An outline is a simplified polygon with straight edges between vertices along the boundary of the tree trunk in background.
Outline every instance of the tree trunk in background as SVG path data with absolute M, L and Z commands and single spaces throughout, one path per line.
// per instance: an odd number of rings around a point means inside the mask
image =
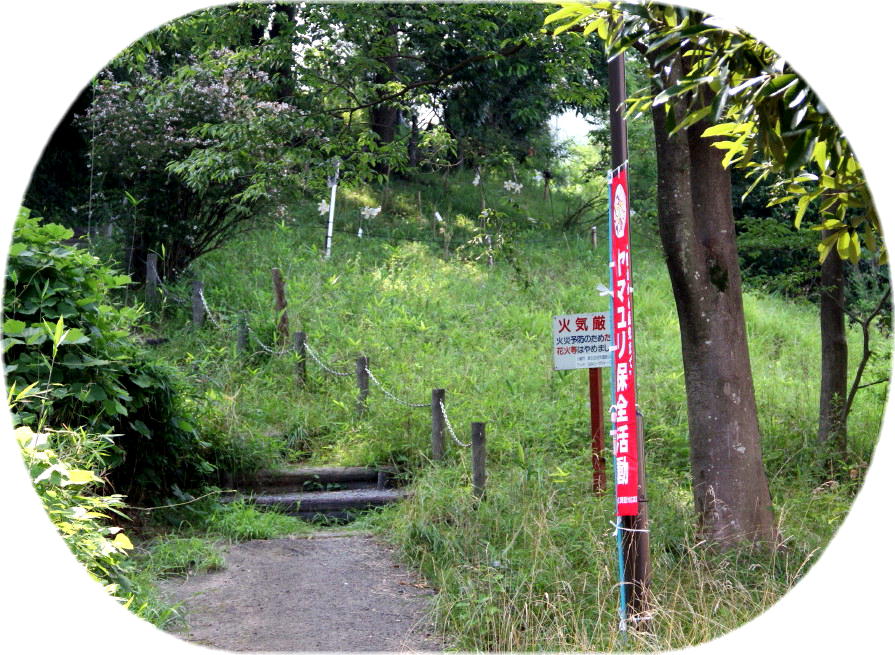
M 408 144 L 408 164 L 410 168 L 415 170 L 419 164 L 419 145 L 420 137 L 419 133 L 418 116 L 415 110 L 411 110 L 411 132 Z
M 846 455 L 847 418 L 844 413 L 847 394 L 848 354 L 845 322 L 844 263 L 834 250 L 826 259 L 821 267 L 820 323 L 821 335 L 821 378 L 818 443 L 829 448 L 824 456 L 831 457 L 835 454 Z M 828 236 L 828 232 L 822 231 L 822 237 Z
M 380 103 L 373 106 L 370 110 L 370 126 L 373 132 L 377 135 L 379 146 L 391 144 L 395 139 L 399 113 L 398 105 L 391 103 Z M 398 26 L 393 20 L 389 20 L 386 30 L 393 43 L 393 51 L 381 59 L 387 70 L 377 70 L 374 80 L 376 84 L 383 84 L 395 80 L 398 66 L 397 38 Z M 378 172 L 388 174 L 391 167 L 383 163 L 378 163 L 375 168 Z
M 653 109 L 658 168 L 658 201 L 659 229 L 674 294 L 679 321 L 687 397 L 693 491 L 700 536 L 721 549 L 744 543 L 775 544 L 776 532 L 767 479 L 763 467 L 759 431 L 742 301 L 741 279 L 736 248 L 729 173 L 721 166 L 722 152 L 710 147 L 710 141 L 699 136 L 707 126 L 700 124 L 669 137 L 665 125 L 666 108 L 660 105 Z M 674 71 L 666 86 L 675 83 Z M 673 65 L 680 68 L 679 58 Z

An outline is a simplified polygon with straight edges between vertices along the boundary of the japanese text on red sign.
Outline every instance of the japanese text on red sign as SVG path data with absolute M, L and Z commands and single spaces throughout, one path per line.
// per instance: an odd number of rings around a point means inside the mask
M 554 367 L 557 371 L 582 368 L 598 368 L 611 366 L 611 350 L 610 315 L 606 312 L 599 313 L 553 316 L 553 345 Z
M 623 167 L 613 173 L 610 184 L 610 203 L 611 211 L 610 234 L 610 266 L 612 282 L 611 326 L 613 350 L 612 374 L 614 392 L 611 409 L 613 444 L 615 460 L 617 516 L 637 515 L 639 511 L 638 492 L 638 456 L 635 369 L 631 279 L 629 207 L 627 189 L 627 168 Z

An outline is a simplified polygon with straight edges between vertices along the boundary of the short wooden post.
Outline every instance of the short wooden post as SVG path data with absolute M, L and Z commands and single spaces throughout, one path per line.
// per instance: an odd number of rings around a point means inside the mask
M 472 466 L 473 472 L 472 471 L 473 495 L 477 500 L 481 500 L 485 497 L 486 476 L 485 423 L 479 422 L 473 422 L 471 425 Z
M 285 346 L 288 341 L 289 331 L 289 323 L 286 311 L 287 306 L 284 283 L 280 269 L 272 268 L 272 275 L 274 294 L 275 299 L 274 308 L 276 314 L 278 341 L 281 346 Z
M 206 314 L 203 299 L 204 285 L 201 280 L 196 279 L 192 281 L 192 323 L 195 328 L 201 328 L 204 323 Z
M 157 253 L 148 253 L 146 263 L 145 288 L 145 301 L 147 306 L 151 309 L 157 309 L 160 304 L 158 265 L 158 257 Z
M 433 389 L 431 393 L 431 437 L 432 457 L 433 461 L 439 462 L 443 460 L 444 456 L 444 415 L 441 408 L 445 397 L 445 389 Z
M 238 318 L 237 327 L 237 337 L 236 346 L 238 354 L 244 354 L 248 349 L 248 326 L 246 317 L 244 313 L 241 313 Z
M 306 333 L 299 331 L 294 334 L 294 349 L 297 354 L 296 373 L 297 382 L 299 387 L 303 387 L 307 384 L 306 351 L 305 347 L 306 341 Z
M 366 403 L 369 390 L 368 358 L 362 355 L 356 359 L 356 376 L 358 389 L 357 410 L 358 416 L 362 416 L 366 409 Z
M 593 248 L 596 249 L 597 247 L 597 227 L 592 225 L 591 230 L 591 243 Z

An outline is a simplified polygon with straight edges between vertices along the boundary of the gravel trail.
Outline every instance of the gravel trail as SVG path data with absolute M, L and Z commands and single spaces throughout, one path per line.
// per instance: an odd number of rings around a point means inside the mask
M 174 633 L 187 641 L 230 651 L 293 652 L 324 651 L 336 652 L 383 651 L 442 651 L 444 647 L 426 614 L 434 594 L 418 577 L 397 562 L 391 549 L 369 534 L 325 532 L 279 539 L 251 541 L 232 545 L 226 553 L 226 569 L 162 583 L 162 592 L 173 600 L 183 602 L 188 627 Z

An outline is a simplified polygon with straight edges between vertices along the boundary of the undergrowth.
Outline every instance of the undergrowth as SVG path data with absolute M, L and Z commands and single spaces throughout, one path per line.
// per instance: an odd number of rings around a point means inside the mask
M 579 371 L 553 371 L 549 345 L 551 315 L 607 309 L 595 286 L 606 281 L 606 248 L 591 248 L 588 228 L 561 233 L 540 229 L 525 193 L 501 211 L 524 219 L 490 227 L 503 230 L 502 249 L 484 252 L 476 196 L 460 189 L 435 204 L 394 187 L 383 211 L 358 239 L 351 212 L 380 200 L 367 190 L 345 198 L 342 231 L 337 232 L 331 259 L 325 260 L 312 202 L 198 262 L 192 273 L 203 280 L 212 318 L 201 330 L 191 327 L 188 309 L 170 302 L 156 318 L 155 330 L 169 339 L 158 354 L 184 371 L 202 393 L 196 409 L 222 442 L 220 466 L 234 475 L 287 461 L 343 465 L 396 465 L 413 492 L 412 500 L 366 518 L 365 526 L 379 528 L 438 589 L 435 617 L 461 650 L 552 650 L 663 649 L 700 643 L 731 630 L 769 607 L 809 570 L 842 521 L 859 487 L 878 435 L 886 391 L 884 384 L 861 390 L 849 421 L 849 454 L 834 478 L 818 468 L 815 446 L 820 350 L 817 309 L 767 293 L 747 292 L 744 301 L 765 462 L 784 548 L 771 556 L 755 552 L 712 553 L 694 538 L 686 403 L 676 311 L 659 247 L 646 228 L 635 233 L 639 381 L 638 394 L 644 409 L 653 561 L 653 629 L 621 644 L 617 627 L 617 574 L 610 499 L 595 499 L 589 491 L 590 462 L 586 375 Z M 471 500 L 468 452 L 449 442 L 445 462 L 436 466 L 429 460 L 429 410 L 398 404 L 373 385 L 365 414 L 357 416 L 353 370 L 360 353 L 382 385 L 401 400 L 425 405 L 433 388 L 446 388 L 446 408 L 459 438 L 467 442 L 470 421 L 488 423 L 488 498 L 476 507 Z M 319 358 L 344 377 L 331 376 L 309 359 L 307 382 L 298 384 L 295 353 L 278 354 L 269 271 L 279 267 L 286 282 L 290 331 L 303 330 Z M 887 368 L 889 345 L 883 335 L 874 335 L 875 367 Z M 236 333 L 240 314 L 251 328 L 248 352 L 237 352 Z M 428 214 L 437 206 L 446 224 L 442 233 Z M 859 334 L 849 334 L 851 352 L 859 352 Z M 451 249 L 443 248 L 447 230 L 451 230 Z M 186 282 L 173 295 L 189 296 Z M 463 240 L 471 243 L 459 252 L 453 247 Z

